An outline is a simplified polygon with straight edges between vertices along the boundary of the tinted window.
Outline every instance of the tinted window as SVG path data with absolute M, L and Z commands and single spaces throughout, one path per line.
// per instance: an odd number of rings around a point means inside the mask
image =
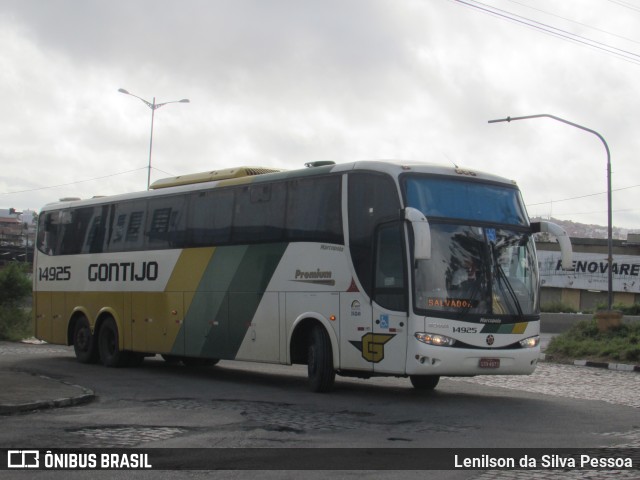
M 109 205 L 102 205 L 94 208 L 93 216 L 89 228 L 84 245 L 82 249 L 82 253 L 101 253 L 105 246 L 105 239 L 107 231 L 107 227 L 109 214 Z
M 402 233 L 400 221 L 387 224 L 383 224 L 377 231 L 376 241 L 375 272 L 374 300 L 380 305 L 391 310 L 406 311 L 405 278 Z
M 288 191 L 286 221 L 287 239 L 293 241 L 322 241 L 334 243 L 343 243 L 341 205 L 341 177 L 337 176 L 329 177 L 304 178 L 288 181 Z
M 528 222 L 520 194 L 518 189 L 507 186 L 465 181 L 454 179 L 423 176 L 407 176 L 404 180 L 405 193 L 408 206 L 416 208 L 424 213 L 427 218 L 437 217 L 476 220 L 494 223 L 507 224 L 526 226 Z
M 144 222 L 146 207 L 146 200 L 135 200 L 117 204 L 111 210 L 115 210 L 112 216 L 111 231 L 107 239 L 108 245 L 108 250 L 113 252 L 120 251 L 128 251 L 141 250 L 144 245 Z
M 258 184 L 241 187 L 236 190 L 234 217 L 232 231 L 232 242 L 237 244 L 262 242 L 279 241 L 284 239 L 284 224 L 286 200 L 286 187 L 285 182 L 270 184 Z
M 37 248 L 42 252 L 48 255 L 57 255 L 58 253 L 62 229 L 60 221 L 61 213 L 62 212 L 56 211 L 43 213 L 39 216 L 38 225 Z
M 80 253 L 84 251 L 88 252 L 90 239 L 91 226 L 95 224 L 94 232 L 99 228 L 101 220 L 98 207 L 85 207 L 64 211 L 64 216 L 65 220 L 63 223 L 61 244 L 58 254 L 67 255 Z
M 230 239 L 232 217 L 234 208 L 234 189 L 222 189 L 216 190 L 197 192 L 190 196 L 189 217 L 187 233 L 187 242 L 189 246 L 198 247 L 225 244 L 229 243 Z
M 272 183 L 257 183 L 244 186 L 223 188 L 165 197 L 134 200 L 94 207 L 84 207 L 72 210 L 42 213 L 39 221 L 38 249 L 50 255 L 144 250 L 149 249 L 179 248 L 264 242 L 305 241 L 343 243 L 341 208 L 341 176 L 327 176 L 323 177 L 310 177 Z
M 382 222 L 398 218 L 400 206 L 397 190 L 391 178 L 383 174 L 365 173 L 353 173 L 348 176 L 350 251 L 352 260 L 360 281 L 367 293 L 371 295 L 373 252 L 373 239 L 376 226 Z
M 150 199 L 148 203 L 148 215 L 146 231 L 148 235 L 147 242 L 147 248 L 154 249 L 179 248 L 184 245 L 184 236 L 186 228 L 185 196 L 181 195 L 175 196 Z

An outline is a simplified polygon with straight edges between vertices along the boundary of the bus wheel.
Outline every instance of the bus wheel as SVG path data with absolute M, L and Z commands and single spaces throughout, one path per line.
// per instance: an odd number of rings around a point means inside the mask
M 438 375 L 411 375 L 410 380 L 414 388 L 420 390 L 432 390 L 436 387 L 439 382 L 440 376 Z
M 98 349 L 94 341 L 94 337 L 91 333 L 90 325 L 86 317 L 83 316 L 77 319 L 74 330 L 73 339 L 74 350 L 77 360 L 82 363 L 95 363 L 98 359 Z
M 112 317 L 108 317 L 101 326 L 99 331 L 98 338 L 99 353 L 102 364 L 108 367 L 120 367 L 126 365 L 128 358 L 127 352 L 121 350 L 118 343 L 118 332 L 116 324 Z
M 335 374 L 331 344 L 329 336 L 323 327 L 315 326 L 311 332 L 311 339 L 308 349 L 308 377 L 311 391 L 316 392 L 327 392 L 332 389 L 335 379 Z

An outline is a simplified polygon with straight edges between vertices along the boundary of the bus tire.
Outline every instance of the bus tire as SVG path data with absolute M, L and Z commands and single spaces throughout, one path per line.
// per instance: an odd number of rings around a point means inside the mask
M 311 331 L 310 340 L 308 348 L 308 378 L 311 391 L 320 393 L 331 391 L 335 380 L 335 372 L 333 362 L 333 357 L 331 343 L 329 336 L 324 328 L 316 325 Z
M 410 380 L 414 388 L 418 390 L 432 390 L 436 387 L 439 382 L 440 376 L 438 375 L 411 375 Z
M 76 321 L 73 336 L 73 342 L 74 350 L 77 360 L 81 363 L 94 363 L 98 361 L 99 357 L 98 347 L 97 347 L 94 336 L 92 335 L 89 323 L 85 316 L 81 316 Z
M 113 318 L 109 317 L 102 324 L 99 330 L 98 338 L 99 354 L 101 362 L 104 366 L 111 367 L 120 367 L 126 365 L 128 362 L 128 353 L 120 349 L 119 343 L 117 326 Z

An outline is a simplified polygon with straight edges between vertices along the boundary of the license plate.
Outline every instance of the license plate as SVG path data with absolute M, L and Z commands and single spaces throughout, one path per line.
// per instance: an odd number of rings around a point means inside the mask
M 479 363 L 479 367 L 482 368 L 499 368 L 500 366 L 500 359 L 498 358 L 480 358 Z

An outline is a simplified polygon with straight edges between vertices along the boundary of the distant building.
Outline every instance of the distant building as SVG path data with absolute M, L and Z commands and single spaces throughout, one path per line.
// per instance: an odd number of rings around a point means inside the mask
M 0 209 L 0 265 L 4 264 L 11 261 L 31 262 L 33 258 L 33 249 L 35 234 L 35 218 L 38 218 L 33 211 L 17 212 L 13 209 Z
M 18 214 L 8 209 L 0 209 L 0 245 L 12 245 L 19 244 L 21 238 L 24 238 L 23 225 L 21 219 L 18 218 Z
M 606 305 L 608 300 L 608 248 L 606 239 L 586 238 L 571 238 L 573 249 L 574 271 L 563 271 L 560 267 L 560 254 L 558 244 L 554 241 L 537 240 L 538 257 L 541 279 L 541 305 L 553 302 L 561 302 L 579 311 L 595 309 L 599 305 Z M 612 287 L 614 304 L 632 305 L 640 302 L 640 234 L 628 234 L 627 240 L 613 240 Z

